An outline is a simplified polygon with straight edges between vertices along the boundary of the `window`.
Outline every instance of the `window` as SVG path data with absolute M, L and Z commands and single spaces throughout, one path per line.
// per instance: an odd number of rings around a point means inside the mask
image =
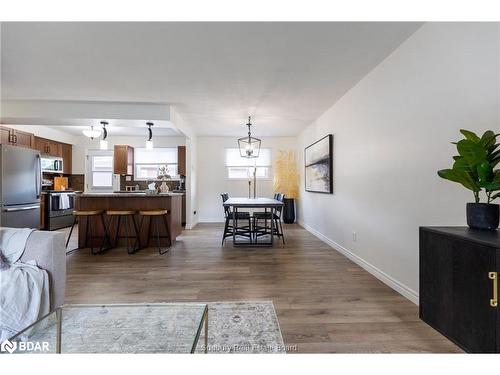
M 271 178 L 270 174 L 271 164 L 271 149 L 265 148 L 260 150 L 259 157 L 257 158 L 245 158 L 240 156 L 239 148 L 226 149 L 226 160 L 227 178 L 232 179 L 249 179 L 253 178 L 254 168 L 256 168 L 256 177 L 259 179 L 267 179 Z
M 134 160 L 135 164 L 135 180 L 153 180 L 158 178 L 161 173 L 160 169 L 165 166 L 166 172 L 172 179 L 179 179 L 178 168 L 178 157 L 177 148 L 156 148 L 152 149 L 140 148 L 135 148 Z
M 109 151 L 89 150 L 89 153 L 87 157 L 87 180 L 88 178 L 87 190 L 96 191 L 109 190 L 113 190 L 113 152 Z

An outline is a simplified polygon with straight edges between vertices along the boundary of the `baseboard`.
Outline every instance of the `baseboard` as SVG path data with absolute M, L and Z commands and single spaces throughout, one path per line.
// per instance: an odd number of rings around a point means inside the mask
M 364 269 L 378 279 L 408 299 L 415 304 L 418 305 L 419 301 L 419 297 L 418 293 L 404 284 L 393 278 L 381 270 L 345 248 L 300 220 L 298 223 L 302 227 L 337 251 L 345 256 Z

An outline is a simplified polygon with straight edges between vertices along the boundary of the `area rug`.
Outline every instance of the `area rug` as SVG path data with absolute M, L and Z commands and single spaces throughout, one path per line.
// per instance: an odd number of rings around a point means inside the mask
M 204 307 L 201 303 L 191 304 L 167 304 L 169 309 L 159 308 L 166 304 L 148 304 L 104 306 L 90 305 L 71 305 L 64 308 L 62 314 L 62 353 L 189 353 L 192 349 Z M 236 301 L 234 302 L 208 302 L 208 353 L 282 353 L 286 352 L 273 303 L 269 301 Z M 56 321 L 54 313 L 44 324 L 37 327 L 24 340 L 35 342 L 47 342 L 51 352 L 55 352 L 56 342 Z M 205 349 L 204 327 L 200 334 L 195 353 L 204 353 Z
M 279 325 L 277 316 L 272 301 L 257 302 L 208 302 L 209 310 L 209 316 L 208 353 L 285 353 L 285 348 Z M 196 352 L 203 352 L 204 346 L 204 336 L 202 336 Z

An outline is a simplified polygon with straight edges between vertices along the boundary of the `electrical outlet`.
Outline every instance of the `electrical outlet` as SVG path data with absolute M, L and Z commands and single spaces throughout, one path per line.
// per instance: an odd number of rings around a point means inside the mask
M 128 175 L 125 177 L 126 181 L 132 181 L 132 176 Z
M 354 242 L 356 242 L 357 236 L 356 232 L 354 230 L 352 233 L 352 238 Z

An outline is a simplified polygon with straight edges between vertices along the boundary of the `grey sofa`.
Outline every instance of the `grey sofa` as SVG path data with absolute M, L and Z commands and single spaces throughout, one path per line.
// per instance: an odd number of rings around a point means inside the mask
M 66 262 L 65 241 L 64 234 L 60 232 L 38 231 L 34 231 L 28 238 L 25 250 L 20 260 L 22 262 L 26 262 L 30 260 L 35 260 L 38 266 L 47 271 L 49 277 L 50 289 L 50 301 L 51 311 L 60 306 L 64 303 L 66 279 Z

